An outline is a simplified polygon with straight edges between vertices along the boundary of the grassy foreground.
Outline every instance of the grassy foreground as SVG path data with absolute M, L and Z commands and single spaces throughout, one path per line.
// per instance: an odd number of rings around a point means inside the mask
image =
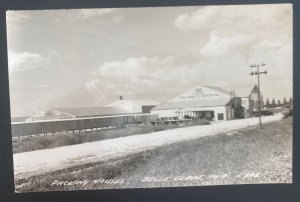
M 263 129 L 255 128 L 241 130 L 230 134 L 221 134 L 214 136 L 203 137 L 196 140 L 173 144 L 150 151 L 146 151 L 142 153 L 120 160 L 103 164 L 66 171 L 42 176 L 32 177 L 21 182 L 16 182 L 16 190 L 21 192 L 40 191 L 50 191 L 92 189 L 100 189 L 123 188 L 187 186 L 239 184 L 282 183 L 292 183 L 292 119 L 290 118 L 263 125 Z

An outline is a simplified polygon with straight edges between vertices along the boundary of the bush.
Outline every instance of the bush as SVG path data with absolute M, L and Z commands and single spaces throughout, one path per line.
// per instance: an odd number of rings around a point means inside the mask
M 210 123 L 210 121 L 205 119 L 196 119 L 191 122 L 195 125 L 209 125 Z
M 54 138 L 50 136 L 45 136 L 47 137 L 38 137 L 36 141 L 36 144 L 39 145 L 40 145 L 45 148 L 49 148 L 47 147 L 49 146 L 55 142 L 55 139 Z

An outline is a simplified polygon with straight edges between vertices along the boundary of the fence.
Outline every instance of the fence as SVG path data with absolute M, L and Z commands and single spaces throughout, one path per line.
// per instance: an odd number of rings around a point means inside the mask
M 52 133 L 71 131 L 93 129 L 103 128 L 107 127 L 122 126 L 134 124 L 147 123 L 154 123 L 157 119 L 157 115 L 151 114 L 135 114 L 133 115 L 106 116 L 104 117 L 82 118 L 76 119 L 50 120 L 46 121 L 26 122 L 16 123 L 12 123 L 12 136 L 15 137 L 43 134 Z

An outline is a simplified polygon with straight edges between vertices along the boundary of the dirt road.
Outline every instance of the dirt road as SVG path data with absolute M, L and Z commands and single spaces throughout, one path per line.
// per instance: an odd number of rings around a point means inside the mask
M 149 150 L 162 146 L 183 141 L 196 139 L 204 136 L 215 135 L 221 133 L 225 133 L 230 131 L 253 126 L 258 125 L 258 118 L 245 119 L 219 122 L 209 125 L 195 126 L 175 129 L 145 134 L 136 135 L 113 139 L 104 140 L 95 142 L 85 143 L 77 145 L 67 146 L 50 149 L 14 154 L 14 169 L 15 179 L 17 180 L 36 175 L 39 175 L 47 173 L 92 163 L 103 162 L 128 156 L 142 151 Z M 282 119 L 282 114 L 277 114 L 272 116 L 262 117 L 262 122 L 264 123 L 276 121 Z

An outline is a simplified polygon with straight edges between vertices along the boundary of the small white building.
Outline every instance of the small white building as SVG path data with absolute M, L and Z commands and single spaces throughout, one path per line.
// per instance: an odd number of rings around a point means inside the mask
M 223 89 L 218 87 L 199 85 L 167 102 L 162 103 L 151 110 L 151 114 L 157 114 L 160 119 L 180 119 L 178 120 L 189 118 L 205 118 L 213 120 L 226 120 L 234 118 L 234 111 L 232 101 L 234 100 L 231 94 L 227 91 Z

